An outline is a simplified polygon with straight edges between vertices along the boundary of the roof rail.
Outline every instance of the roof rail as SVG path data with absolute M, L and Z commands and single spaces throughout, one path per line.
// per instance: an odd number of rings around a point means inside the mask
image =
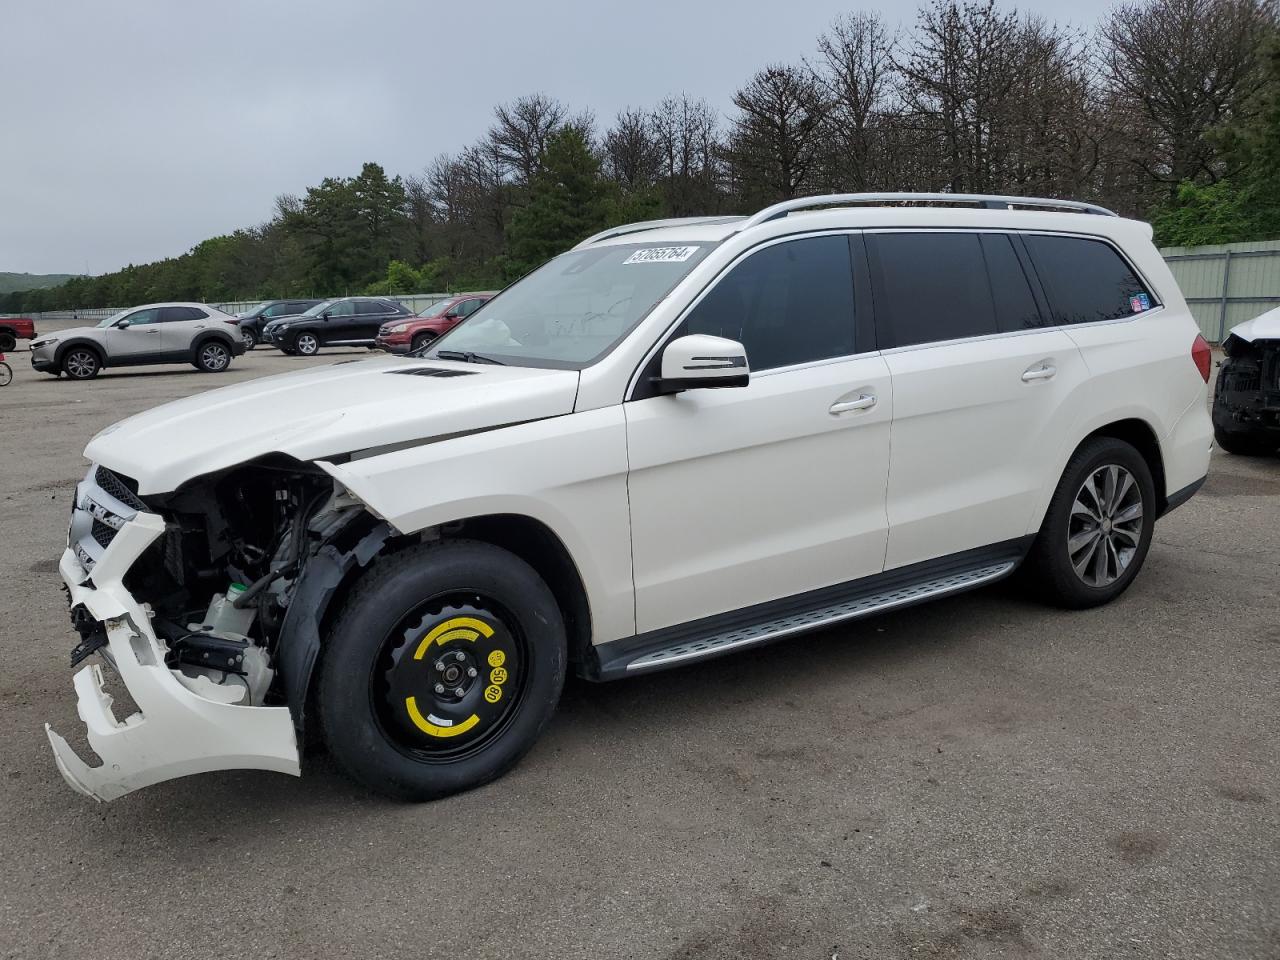
M 630 223 L 609 228 L 585 239 L 571 249 L 578 250 L 604 240 L 635 233 L 668 227 L 715 223 L 726 223 L 742 219 L 742 216 L 731 216 L 721 215 L 662 219 Z
M 969 206 L 988 209 L 1028 209 L 1073 212 L 1109 216 L 1119 216 L 1112 211 L 1097 205 L 1070 200 L 970 194 L 936 193 L 852 193 L 798 198 L 771 205 L 743 221 L 737 229 L 741 231 L 795 212 L 826 207 L 871 206 L 899 206 L 932 205 Z

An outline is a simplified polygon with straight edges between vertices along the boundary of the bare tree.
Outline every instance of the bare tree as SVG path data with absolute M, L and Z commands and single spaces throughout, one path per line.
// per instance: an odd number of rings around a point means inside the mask
M 1275 8 L 1269 0 L 1136 0 L 1116 7 L 1100 28 L 1103 42 L 1102 67 L 1122 117 L 1131 124 L 1129 157 L 1152 181 L 1172 187 L 1185 180 L 1214 182 L 1225 173 L 1222 155 L 1213 142 L 1213 132 L 1237 116 L 1261 84 L 1259 40 L 1275 23 Z
M 747 85 L 734 94 L 733 101 L 739 112 L 733 123 L 733 131 L 725 153 L 741 195 L 754 205 L 792 198 L 817 187 L 816 175 L 822 144 L 821 131 L 826 115 L 827 106 L 818 83 L 809 71 L 797 66 L 771 65 L 756 73 Z
M 618 113 L 614 125 L 603 137 L 604 171 L 626 191 L 636 191 L 655 185 L 662 167 L 662 151 L 653 134 L 653 128 L 648 114 L 639 109 L 627 108 Z
M 892 89 L 895 79 L 893 58 L 896 42 L 878 14 L 861 12 L 837 18 L 829 31 L 818 38 L 819 62 L 813 71 L 828 100 L 828 120 L 826 132 L 826 182 L 832 189 L 861 191 L 886 188 L 892 175 L 886 164 L 889 127 L 884 118 L 892 108 Z
M 499 105 L 495 110 L 495 123 L 487 133 L 486 143 L 495 158 L 518 185 L 527 186 L 539 169 L 548 138 L 565 123 L 568 117 L 568 108 L 558 101 L 540 93 L 518 98 L 511 103 Z
M 723 197 L 720 187 L 718 124 L 717 114 L 705 100 L 693 100 L 686 93 L 678 97 L 666 97 L 650 114 L 651 129 L 661 157 L 660 180 L 666 211 L 672 216 L 679 216 L 714 213 L 721 209 Z

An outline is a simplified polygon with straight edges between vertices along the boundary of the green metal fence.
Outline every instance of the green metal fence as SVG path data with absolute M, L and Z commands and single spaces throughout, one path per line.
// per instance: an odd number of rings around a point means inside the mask
M 1232 327 L 1280 305 L 1280 241 L 1261 241 L 1211 246 L 1165 248 L 1161 251 L 1205 337 L 1212 342 L 1220 343 Z

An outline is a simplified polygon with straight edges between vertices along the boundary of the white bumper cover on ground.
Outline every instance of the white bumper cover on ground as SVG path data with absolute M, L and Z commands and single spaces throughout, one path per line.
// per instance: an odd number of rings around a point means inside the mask
M 74 676 L 79 715 L 86 725 L 89 744 L 104 763 L 92 768 L 46 723 L 46 729 L 60 772 L 74 789 L 98 800 L 108 801 L 145 786 L 177 777 L 223 769 L 251 768 L 300 775 L 299 754 L 288 708 L 243 706 L 211 701 L 189 690 L 165 664 L 165 646 L 154 636 L 147 610 L 122 586 L 122 577 L 139 555 L 164 529 L 163 519 L 153 514 L 139 513 L 121 528 L 89 575 L 70 548 L 64 552 L 58 568 L 71 593 L 71 605 L 81 604 L 107 628 L 110 657 L 140 711 L 120 722 L 111 712 L 112 697 L 102 689 L 102 672 L 96 664 L 84 667 Z

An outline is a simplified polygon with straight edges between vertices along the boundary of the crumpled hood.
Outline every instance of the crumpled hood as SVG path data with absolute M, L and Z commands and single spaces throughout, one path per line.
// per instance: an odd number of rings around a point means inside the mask
M 1257 340 L 1280 340 L 1280 306 L 1262 314 L 1250 320 L 1231 328 L 1230 334 L 1248 342 L 1253 342 Z
M 86 458 L 137 480 L 140 494 L 168 492 L 190 479 L 277 451 L 304 461 L 572 413 L 578 385 L 578 372 L 385 357 L 376 359 L 343 362 L 246 382 L 180 399 L 121 421 L 92 438 L 85 451 Z M 444 371 L 446 375 L 422 375 L 424 371 Z

